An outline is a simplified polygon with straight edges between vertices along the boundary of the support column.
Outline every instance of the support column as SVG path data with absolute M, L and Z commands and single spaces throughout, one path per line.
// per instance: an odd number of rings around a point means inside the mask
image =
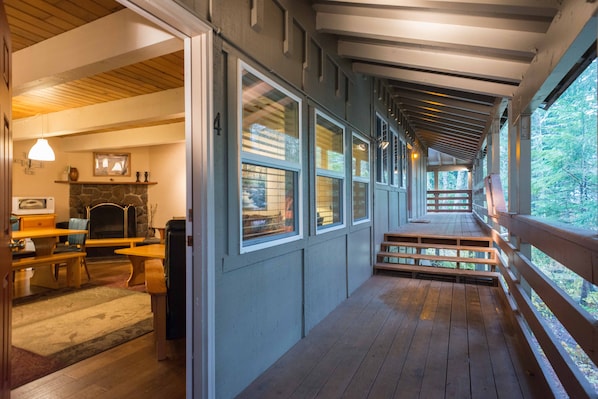
M 521 215 L 531 215 L 531 209 L 531 115 L 528 113 L 521 115 L 517 121 L 511 121 L 511 114 L 509 114 L 509 195 L 508 207 L 509 211 Z M 519 237 L 509 234 L 510 242 L 525 256 L 531 259 L 531 245 L 522 241 Z M 517 275 L 521 282 L 522 288 L 529 294 L 531 291 L 529 285 L 514 267 L 512 267 L 513 272 Z M 509 112 L 511 109 L 511 103 L 509 103 Z

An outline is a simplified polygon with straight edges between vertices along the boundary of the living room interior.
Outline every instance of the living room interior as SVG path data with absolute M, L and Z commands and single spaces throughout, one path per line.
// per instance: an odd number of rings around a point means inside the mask
M 7 0 L 4 4 L 12 34 L 13 122 L 13 160 L 12 183 L 13 197 L 53 197 L 55 206 L 53 212 L 56 224 L 67 223 L 70 217 L 86 218 L 86 207 L 103 201 L 107 198 L 77 198 L 82 187 L 99 185 L 123 199 L 121 205 L 127 205 L 127 189 L 147 189 L 143 220 L 139 220 L 136 236 L 159 239 L 169 219 L 185 217 L 186 211 L 186 150 L 184 116 L 184 58 L 182 41 L 114 1 L 105 1 L 100 5 L 93 1 L 78 1 L 76 10 L 54 2 Z M 114 255 L 115 248 L 106 248 L 115 261 L 106 263 L 105 257 L 98 257 L 95 272 L 92 265 L 91 281 L 83 278 L 83 286 L 114 285 L 134 291 L 144 291 L 144 286 L 125 287 L 129 266 L 126 255 Z M 96 160 L 97 154 L 127 154 L 127 164 L 124 170 L 106 175 L 98 173 Z M 40 137 L 47 140 L 55 155 L 55 161 L 40 161 L 28 159 L 29 151 Z M 29 286 L 27 280 L 32 271 L 23 271 L 16 279 L 15 297 L 53 291 Z M 75 169 L 77 173 L 76 179 L 70 172 Z

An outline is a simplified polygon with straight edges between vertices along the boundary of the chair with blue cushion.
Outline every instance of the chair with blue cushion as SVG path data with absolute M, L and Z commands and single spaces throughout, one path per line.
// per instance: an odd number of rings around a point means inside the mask
M 85 246 L 87 233 L 82 234 L 69 234 L 65 243 L 58 244 L 53 253 L 78 252 L 85 252 Z M 89 219 L 73 218 L 69 218 L 68 229 L 84 230 L 88 230 L 89 226 Z M 91 279 L 85 257 L 81 257 L 81 265 L 85 270 L 89 281 Z M 54 269 L 55 277 L 58 278 L 59 268 L 60 264 L 56 264 Z

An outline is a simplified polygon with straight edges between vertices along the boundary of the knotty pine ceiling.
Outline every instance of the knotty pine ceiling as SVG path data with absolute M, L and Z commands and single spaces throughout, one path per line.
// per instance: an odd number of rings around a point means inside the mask
M 102 73 L 50 87 L 26 92 L 13 97 L 13 119 L 23 118 L 137 96 L 174 88 L 184 87 L 184 77 L 183 50 Z M 4 0 L 7 17 L 11 32 L 13 53 L 123 9 L 122 5 L 112 0 Z M 137 126 L 125 126 L 128 128 Z

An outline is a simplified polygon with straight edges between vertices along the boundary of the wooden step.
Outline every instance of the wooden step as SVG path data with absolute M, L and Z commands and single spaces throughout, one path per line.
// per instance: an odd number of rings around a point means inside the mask
M 402 242 L 409 242 L 421 244 L 434 244 L 443 245 L 485 247 L 492 247 L 492 238 L 485 236 L 462 236 L 436 235 L 430 236 L 429 234 L 411 233 L 386 233 L 384 236 L 384 241 L 391 242 L 395 241 Z
M 463 263 L 486 264 L 494 266 L 497 264 L 497 260 L 492 258 L 479 258 L 465 257 L 445 256 L 437 255 L 415 254 L 406 253 L 390 252 L 386 252 L 382 251 L 377 254 L 377 258 L 379 261 L 383 258 L 388 257 L 386 258 L 406 259 L 423 260 L 456 262 Z
M 480 271 L 423 266 L 379 262 L 374 265 L 374 272 L 387 271 L 397 273 L 401 275 L 409 275 L 413 278 L 420 278 L 425 277 L 432 278 L 436 277 L 446 279 L 447 278 L 459 283 L 465 283 L 469 282 L 476 283 L 483 283 L 498 286 L 498 281 L 499 273 L 495 272 Z
M 483 252 L 491 253 L 493 256 L 496 255 L 496 249 L 494 248 L 473 246 L 465 246 L 463 245 L 459 246 L 442 244 L 422 243 L 418 243 L 399 241 L 385 241 L 381 243 L 381 248 L 396 247 L 416 248 L 425 249 L 442 249 L 462 251 Z

